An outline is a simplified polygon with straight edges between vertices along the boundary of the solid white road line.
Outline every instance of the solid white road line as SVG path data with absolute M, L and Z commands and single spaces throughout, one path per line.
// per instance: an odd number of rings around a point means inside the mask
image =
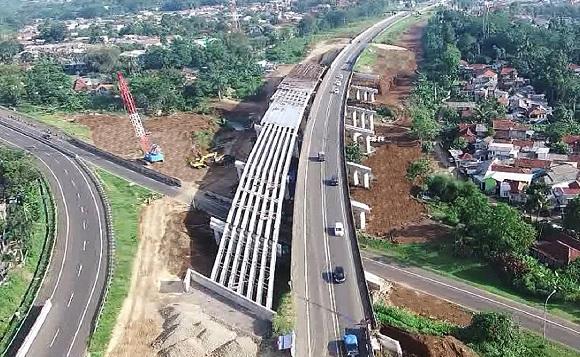
M 544 321 L 543 317 L 526 311 L 510 305 L 476 293 L 433 279 L 413 272 L 380 262 L 373 259 L 364 257 L 363 259 L 377 264 L 403 273 L 414 277 L 423 280 L 449 288 L 480 299 L 515 311 L 534 318 Z M 546 322 L 553 325 L 580 335 L 580 331 L 574 329 L 551 320 L 545 319 Z
M 57 329 L 57 330 L 52 339 L 50 343 L 49 347 L 52 347 L 59 333 L 60 329 Z

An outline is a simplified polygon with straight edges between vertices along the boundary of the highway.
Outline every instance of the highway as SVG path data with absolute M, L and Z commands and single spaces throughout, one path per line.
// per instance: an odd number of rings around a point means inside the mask
M 40 141 L 0 125 L 0 143 L 28 151 L 37 158 L 39 168 L 47 179 L 51 188 L 57 208 L 57 232 L 53 254 L 48 271 L 34 306 L 42 306 L 45 300 L 50 298 L 53 305 L 42 328 L 31 346 L 27 356 L 80 356 L 84 355 L 93 317 L 98 309 L 98 302 L 105 283 L 107 268 L 107 241 L 104 209 L 96 188 L 87 175 L 74 160 Z M 2 122 L 10 119 L 0 117 Z
M 342 115 L 350 69 L 346 62 L 352 63 L 364 48 L 366 43 L 401 16 L 397 15 L 381 21 L 358 36 L 339 54 L 327 72 L 316 94 L 304 132 L 295 198 L 292 255 L 292 287 L 294 291 L 297 310 L 296 337 L 296 356 L 343 356 L 340 340 L 346 328 L 355 328 L 366 319 L 364 308 L 365 290 L 360 284 L 365 284 L 362 272 L 355 269 L 355 251 L 356 239 L 349 215 L 345 191 L 347 183 L 342 161 L 344 123 Z M 347 280 L 341 284 L 332 283 L 331 273 L 336 266 L 343 266 Z M 345 226 L 345 237 L 335 237 L 330 230 L 336 222 L 343 222 Z M 339 73 L 343 78 L 338 94 L 330 93 Z M 328 186 L 325 181 L 336 173 L 339 178 L 339 186 Z M 326 161 L 318 162 L 314 158 L 319 151 L 326 152 Z M 361 356 L 366 356 L 365 351 L 361 351 Z
M 501 311 L 511 315 L 524 327 L 541 334 L 543 330 L 543 311 L 496 295 L 455 280 L 447 278 L 420 268 L 398 264 L 387 258 L 371 252 L 363 252 L 363 260 L 366 270 L 387 280 L 403 284 L 412 288 L 457 304 L 475 311 Z M 546 337 L 552 340 L 571 347 L 580 351 L 580 326 L 564 319 L 548 314 L 546 318 Z

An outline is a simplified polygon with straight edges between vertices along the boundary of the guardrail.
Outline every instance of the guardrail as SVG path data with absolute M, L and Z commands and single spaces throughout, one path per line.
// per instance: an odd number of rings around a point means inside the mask
M 346 162 L 345 130 L 344 127 L 345 123 L 344 118 L 346 98 L 352 77 L 352 73 L 351 71 L 347 84 L 340 113 L 340 129 L 341 133 L 340 138 L 340 144 L 342 148 L 341 163 L 342 177 L 346 177 L 346 180 L 342 180 L 345 205 L 349 222 L 348 226 L 351 239 L 351 245 L 353 249 L 354 260 L 358 277 L 357 280 L 360 290 L 364 292 L 363 301 L 364 308 L 367 321 L 373 329 L 377 326 L 369 291 L 367 283 L 364 274 L 364 269 L 362 259 L 358 242 L 355 221 L 350 200 L 350 187 L 348 181 Z
M 135 172 L 139 173 L 154 180 L 158 181 L 170 186 L 181 187 L 181 180 L 171 176 L 150 169 L 141 164 L 128 160 L 122 158 L 76 138 L 72 137 L 60 130 L 37 122 L 31 123 L 34 119 L 28 116 L 10 110 L 4 107 L 0 106 L 8 118 L 34 129 L 44 131 L 50 129 L 52 133 L 66 142 L 76 147 Z M 0 121 L 1 124 L 10 128 L 24 135 L 31 136 L 49 146 L 71 157 L 76 157 L 76 153 L 52 142 L 53 141 L 42 138 L 40 135 L 33 134 L 16 125 L 7 121 Z M 28 120 L 24 120 L 21 118 L 28 118 Z

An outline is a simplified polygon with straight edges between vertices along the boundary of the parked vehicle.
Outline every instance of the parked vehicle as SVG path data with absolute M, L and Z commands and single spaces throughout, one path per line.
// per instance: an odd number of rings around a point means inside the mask
M 345 334 L 343 337 L 343 342 L 346 353 L 346 355 L 350 357 L 354 357 L 359 356 L 359 348 L 358 339 L 356 335 L 352 334 Z
M 319 151 L 321 152 L 318 152 L 317 156 L 317 160 L 320 162 L 324 162 L 325 160 L 325 153 L 323 151 Z
M 329 178 L 328 183 L 331 186 L 338 186 L 339 182 L 338 177 L 337 175 L 333 175 Z

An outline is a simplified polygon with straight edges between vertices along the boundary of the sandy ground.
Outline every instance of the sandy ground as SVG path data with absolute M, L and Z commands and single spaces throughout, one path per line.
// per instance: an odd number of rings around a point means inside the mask
M 261 337 L 267 330 L 267 326 L 232 308 L 225 302 L 215 298 L 210 292 L 193 287 L 191 294 L 183 294 L 182 275 L 188 266 L 208 275 L 213 263 L 216 247 L 207 226 L 207 216 L 187 212 L 186 207 L 166 198 L 155 201 L 143 209 L 141 216 L 138 253 L 135 259 L 130 291 L 121 311 L 107 352 L 107 356 L 170 356 L 179 357 L 200 356 L 231 357 L 257 356 Z

